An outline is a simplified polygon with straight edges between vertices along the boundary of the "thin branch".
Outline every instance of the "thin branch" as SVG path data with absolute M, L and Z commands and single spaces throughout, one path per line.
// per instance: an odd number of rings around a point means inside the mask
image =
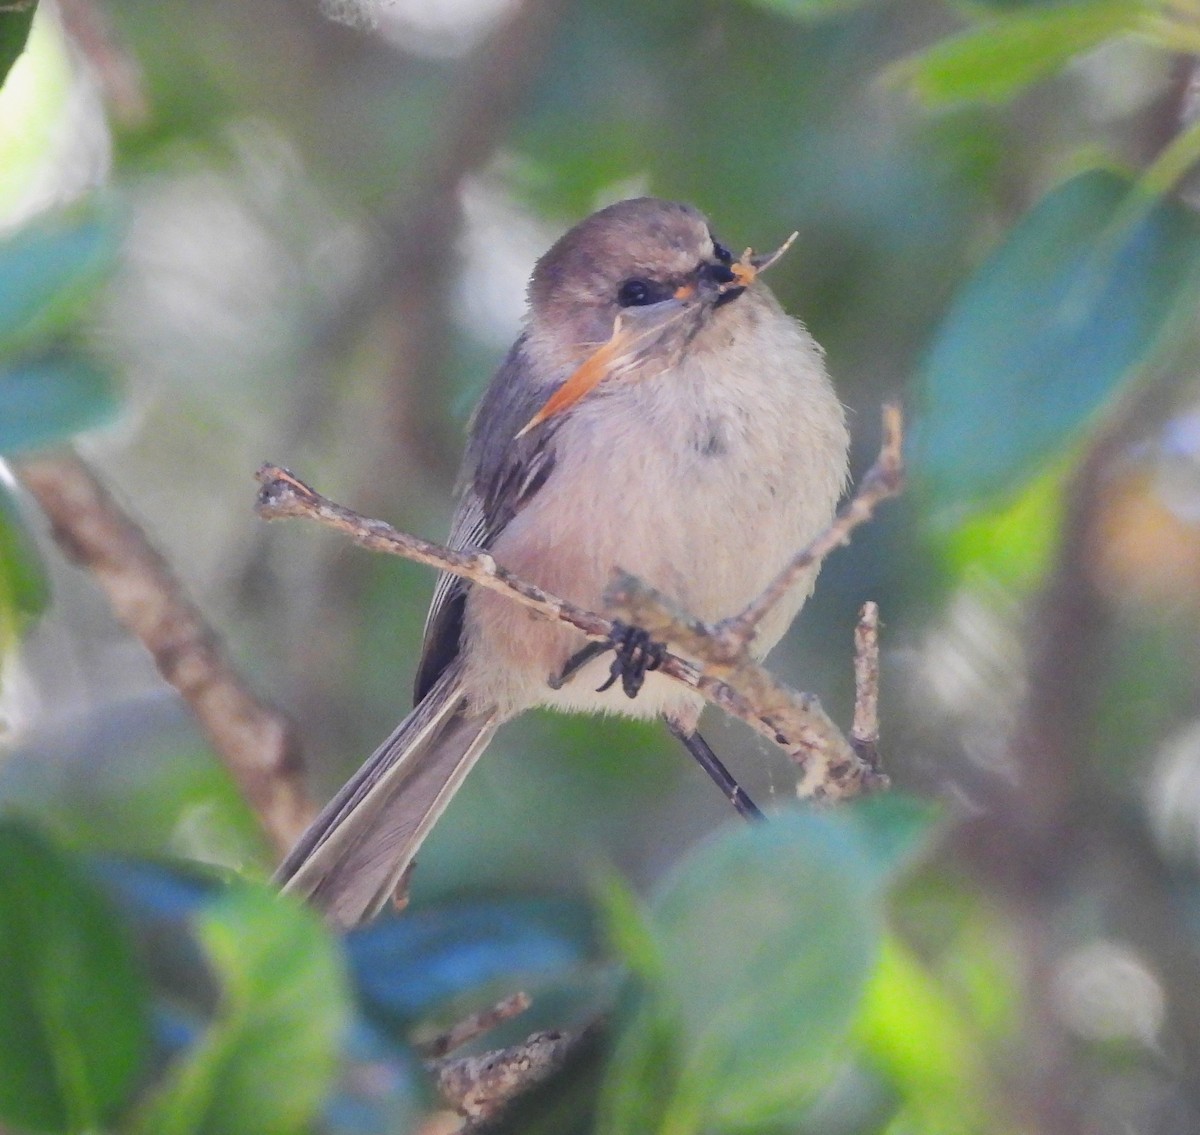
M 301 518 L 315 520 L 348 536 L 356 543 L 370 550 L 394 554 L 462 577 L 481 587 L 503 594 L 549 618 L 569 624 L 595 640 L 604 640 L 612 631 L 612 621 L 553 595 L 519 578 L 499 565 L 489 553 L 457 551 L 398 530 L 383 521 L 367 518 L 324 497 L 287 470 L 270 464 L 261 467 L 255 475 L 262 486 L 257 499 L 257 512 L 265 519 Z
M 83 461 L 71 454 L 28 458 L 17 466 L 19 477 L 50 520 L 55 539 L 68 557 L 90 572 L 106 595 L 118 620 L 146 646 L 163 678 L 181 694 L 213 747 L 234 778 L 275 849 L 282 855 L 304 830 L 316 812 L 304 788 L 298 742 L 287 720 L 253 693 L 226 656 L 216 636 L 157 550 Z
M 855 708 L 850 737 L 851 744 L 859 758 L 876 771 L 881 771 L 879 744 L 880 733 L 878 708 L 880 675 L 879 640 L 879 609 L 877 603 L 869 601 L 863 605 L 854 635 Z
M 623 572 L 605 594 L 606 601 L 620 618 L 647 631 L 655 640 L 668 641 L 696 659 L 694 679 L 690 671 L 679 678 L 726 712 L 746 722 L 767 739 L 784 749 L 801 770 L 798 795 L 819 799 L 849 798 L 885 785 L 887 780 L 862 763 L 838 726 L 827 715 L 814 695 L 793 691 L 779 681 L 745 650 L 732 660 L 727 658 L 721 645 L 716 645 L 713 628 L 682 611 L 658 592 Z M 664 663 L 661 671 L 678 676 Z
M 551 1030 L 533 1034 L 520 1043 L 509 1048 L 438 1062 L 431 1069 L 436 1075 L 439 1091 L 457 1112 L 468 1119 L 468 1129 L 497 1117 L 515 1097 L 553 1076 L 563 1065 L 573 1050 L 586 1033 Z
M 831 552 L 848 543 L 852 532 L 871 518 L 879 504 L 901 493 L 904 483 L 903 440 L 903 418 L 899 405 L 888 403 L 883 406 L 883 438 L 879 455 L 852 498 L 839 512 L 834 522 L 805 548 L 800 551 L 763 592 L 738 614 L 723 621 L 711 630 L 721 653 L 731 660 L 737 659 L 749 646 L 762 620 L 814 565 L 821 564 Z
M 879 784 L 879 779 L 861 764 L 845 738 L 811 695 L 795 693 L 784 687 L 747 654 L 737 667 L 722 666 L 732 675 L 728 679 L 707 674 L 703 667 L 668 652 L 657 671 L 689 686 L 729 714 L 743 720 L 789 753 L 803 769 L 802 794 L 819 798 L 852 796 Z M 476 585 L 497 592 L 549 618 L 569 624 L 599 642 L 611 637 L 613 620 L 559 598 L 505 570 L 489 553 L 456 551 L 397 530 L 382 521 L 366 518 L 323 497 L 286 470 L 268 464 L 259 470 L 258 513 L 266 519 L 303 518 L 318 521 L 341 532 L 368 549 L 395 554 L 461 576 Z M 687 652 L 703 655 L 705 640 L 700 622 L 675 612 L 661 595 L 628 576 L 620 576 L 623 590 L 610 591 L 610 598 L 626 618 L 655 636 L 680 643 Z
M 482 1011 L 472 1014 L 430 1040 L 417 1045 L 419 1052 L 429 1060 L 438 1060 L 466 1045 L 500 1025 L 526 1011 L 533 1002 L 526 992 L 517 992 Z
M 800 795 L 816 798 L 843 798 L 886 785 L 886 776 L 861 758 L 813 696 L 787 689 L 750 656 L 747 646 L 764 605 L 758 599 L 747 608 L 749 632 L 741 631 L 740 647 L 731 653 L 732 638 L 720 635 L 738 624 L 736 619 L 711 627 L 677 608 L 663 596 L 627 574 L 619 574 L 607 597 L 618 615 L 695 657 L 696 662 L 667 652 L 658 671 L 698 691 L 705 698 L 785 749 L 801 769 Z M 325 498 L 283 468 L 266 464 L 259 471 L 258 513 L 265 519 L 296 517 L 316 520 L 342 532 L 366 548 L 396 554 L 462 577 L 479 586 L 496 591 L 549 618 L 569 624 L 593 640 L 604 641 L 613 634 L 613 620 L 559 598 L 511 574 L 483 551 L 457 551 L 398 531 L 382 521 L 366 518 Z M 795 557 L 788 569 L 765 592 L 781 597 L 780 580 L 795 579 L 848 540 L 852 531 L 870 518 L 879 502 L 898 492 L 902 481 L 900 410 L 890 405 L 884 410 L 884 440 L 880 455 L 860 489 L 825 531 Z

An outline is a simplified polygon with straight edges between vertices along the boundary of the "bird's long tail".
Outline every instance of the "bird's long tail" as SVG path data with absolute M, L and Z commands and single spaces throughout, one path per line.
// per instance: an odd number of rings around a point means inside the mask
M 306 899 L 336 924 L 347 929 L 371 918 L 389 901 L 426 836 L 495 732 L 498 714 L 470 712 L 460 688 L 458 666 L 452 665 L 307 829 L 278 870 L 274 879 L 286 890 Z

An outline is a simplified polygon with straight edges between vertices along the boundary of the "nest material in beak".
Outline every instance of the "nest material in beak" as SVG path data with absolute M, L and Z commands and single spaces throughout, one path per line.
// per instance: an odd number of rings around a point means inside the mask
M 783 257 L 798 237 L 798 232 L 794 232 L 775 250 L 769 254 L 755 255 L 752 249 L 746 248 L 739 259 L 730 265 L 734 279 L 720 288 L 722 292 L 749 287 L 760 273 L 765 272 Z

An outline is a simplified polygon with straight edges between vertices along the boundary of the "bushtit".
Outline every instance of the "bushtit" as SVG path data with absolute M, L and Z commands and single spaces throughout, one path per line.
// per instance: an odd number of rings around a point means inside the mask
M 793 554 L 827 525 L 846 482 L 848 440 L 843 411 L 827 375 L 821 350 L 801 324 L 786 314 L 745 258 L 738 261 L 714 239 L 704 215 L 684 204 L 642 197 L 603 208 L 570 230 L 537 262 L 529 286 L 526 324 L 474 411 L 450 546 L 484 548 L 515 574 L 588 609 L 599 610 L 616 567 L 628 570 L 706 621 L 729 616 L 758 594 Z M 413 710 L 318 817 L 280 868 L 277 878 L 344 927 L 369 919 L 389 900 L 428 833 L 501 723 L 532 706 L 663 718 L 747 812 L 754 811 L 696 732 L 703 701 L 695 692 L 652 671 L 655 647 L 626 632 L 618 638 L 614 665 L 573 630 L 454 576 L 441 576 L 428 614 Z M 813 588 L 814 572 L 763 620 L 752 647 L 760 658 L 777 642 Z M 571 659 L 577 671 L 561 681 Z

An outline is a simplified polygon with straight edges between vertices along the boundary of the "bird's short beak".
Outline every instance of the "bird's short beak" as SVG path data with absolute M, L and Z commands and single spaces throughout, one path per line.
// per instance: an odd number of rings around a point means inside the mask
M 728 265 L 718 262 L 704 264 L 700 269 L 698 275 L 698 285 L 702 292 L 708 292 L 713 298 L 714 306 L 720 306 L 742 295 L 750 281 L 737 272 L 740 264 Z
M 740 283 L 732 267 L 719 262 L 703 263 L 688 281 L 675 290 L 673 298 L 684 303 L 704 301 L 717 306 L 741 294 L 745 289 L 745 285 Z

